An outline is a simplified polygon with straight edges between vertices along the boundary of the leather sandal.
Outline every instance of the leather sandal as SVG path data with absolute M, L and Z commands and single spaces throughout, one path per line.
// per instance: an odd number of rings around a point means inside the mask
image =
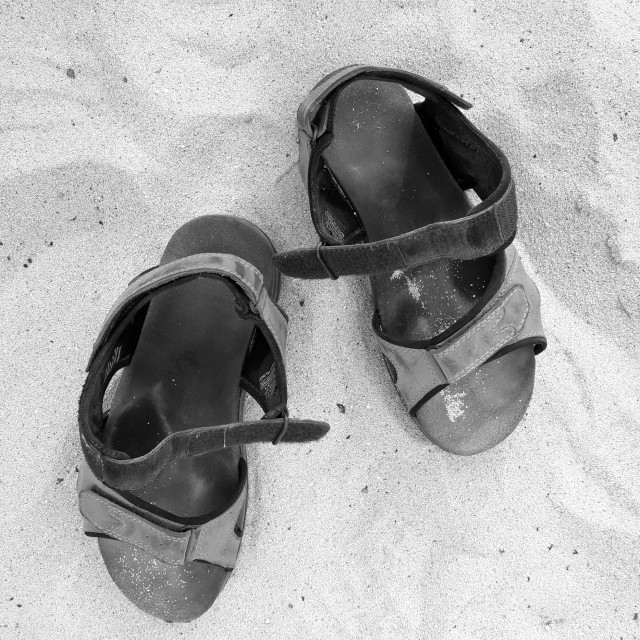
M 281 281 L 271 262 L 274 250 L 266 234 L 245 220 L 224 216 L 204 216 L 187 223 L 172 236 L 159 265 L 139 275 L 122 294 L 110 312 L 95 343 L 79 405 L 80 441 L 85 458 L 78 479 L 79 505 L 86 535 L 97 538 L 106 567 L 120 590 L 141 609 L 168 622 L 189 622 L 207 610 L 222 590 L 236 562 L 243 533 L 247 501 L 246 444 L 261 442 L 290 443 L 318 440 L 330 429 L 326 423 L 289 418 L 284 358 L 288 319 L 275 302 Z M 266 414 L 261 421 L 242 422 L 245 393 L 254 397 Z M 118 370 L 122 369 L 109 409 L 103 407 L 106 390 Z
M 513 245 L 517 224 L 516 195 L 509 164 L 504 154 L 459 111 L 472 106 L 442 86 L 409 72 L 393 69 L 356 65 L 340 69 L 322 80 L 301 104 L 298 113 L 301 175 L 308 193 L 312 219 L 321 241 L 316 247 L 286 251 L 275 256 L 274 262 L 285 275 L 301 278 L 336 278 L 349 275 L 370 275 L 375 307 L 372 325 L 390 374 L 411 416 L 430 440 L 447 451 L 467 455 L 487 450 L 509 436 L 524 415 L 534 387 L 535 357 L 546 348 L 538 290 L 525 271 Z M 424 98 L 415 105 L 406 89 Z

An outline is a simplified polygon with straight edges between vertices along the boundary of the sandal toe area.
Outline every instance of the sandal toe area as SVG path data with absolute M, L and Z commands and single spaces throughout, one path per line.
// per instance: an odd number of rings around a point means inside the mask
M 127 543 L 112 539 L 100 538 L 99 545 L 102 556 L 112 579 L 125 596 L 144 612 L 168 622 L 190 622 L 208 610 L 221 592 L 231 572 L 219 566 L 202 562 L 191 562 L 184 565 L 173 565 L 161 561 L 146 552 Z
M 423 433 L 435 444 L 446 451 L 459 455 L 471 455 L 483 452 L 495 446 L 510 435 L 524 416 L 533 392 L 535 372 L 535 359 L 533 348 L 527 345 L 514 350 L 484 364 L 463 379 L 450 385 L 427 402 L 416 412 L 415 419 Z

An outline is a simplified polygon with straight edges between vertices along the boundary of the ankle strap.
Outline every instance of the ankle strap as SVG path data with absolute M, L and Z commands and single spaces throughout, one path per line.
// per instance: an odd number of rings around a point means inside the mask
M 320 82 L 303 102 L 298 111 L 300 151 L 299 161 L 300 171 L 308 192 L 312 219 L 323 244 L 319 249 L 313 247 L 282 252 L 273 261 L 285 275 L 303 278 L 336 278 L 343 275 L 369 275 L 410 268 L 443 258 L 469 260 L 496 253 L 510 244 L 516 235 L 517 213 L 515 190 L 508 161 L 500 149 L 467 120 L 457 107 L 467 110 L 471 105 L 440 85 L 412 73 L 394 69 L 354 65 L 337 71 Z M 351 244 L 364 239 L 364 231 L 348 200 L 324 163 L 322 155 L 331 143 L 335 100 L 344 86 L 361 79 L 396 82 L 424 97 L 424 101 L 416 105 L 416 110 L 448 168 L 462 189 L 473 188 L 483 201 L 462 218 L 432 224 L 403 235 L 371 243 Z
M 287 329 L 287 317 L 269 297 L 261 273 L 251 264 L 235 256 L 226 254 L 197 254 L 167 263 L 147 271 L 134 279 L 112 308 L 97 339 L 87 368 L 88 374 L 80 399 L 79 412 L 79 425 L 82 448 L 91 470 L 99 480 L 117 489 L 130 490 L 142 487 L 153 481 L 171 459 L 253 442 L 280 440 L 290 442 L 320 439 L 328 430 L 326 423 L 289 419 L 287 409 L 287 388 L 284 358 Z M 104 395 L 110 381 L 117 371 L 131 362 L 152 299 L 167 289 L 201 277 L 218 279 L 224 282 L 235 295 L 237 313 L 257 326 L 246 357 L 241 386 L 255 398 L 266 412 L 267 420 L 187 430 L 173 433 L 146 455 L 133 459 L 123 452 L 108 448 L 100 440 L 106 417 L 102 409 Z
M 81 435 L 82 446 L 88 464 L 94 475 L 107 485 L 122 491 L 131 491 L 139 489 L 153 482 L 173 459 L 196 456 L 208 452 L 236 446 L 262 442 L 278 442 L 293 443 L 319 440 L 328 432 L 329 426 L 323 422 L 284 417 L 203 427 L 174 432 L 166 437 L 153 449 L 145 455 L 132 459 L 127 456 L 117 458 L 100 452 Z
M 274 263 L 285 275 L 307 279 L 320 279 L 351 275 L 371 275 L 416 267 L 442 258 L 465 260 L 470 260 L 495 253 L 512 242 L 515 235 L 515 190 L 511 181 L 499 201 L 474 214 L 454 221 L 434 223 L 402 235 L 370 243 L 328 246 L 323 244 L 319 247 L 296 249 L 277 254 L 274 258 Z

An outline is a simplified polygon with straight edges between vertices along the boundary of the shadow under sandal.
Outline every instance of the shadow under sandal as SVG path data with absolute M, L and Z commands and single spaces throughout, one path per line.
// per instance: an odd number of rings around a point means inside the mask
M 438 446 L 453 453 L 467 455 L 487 450 L 507 437 L 521 420 L 533 391 L 536 355 L 546 348 L 538 290 L 524 270 L 512 242 L 516 234 L 517 218 L 515 190 L 508 162 L 503 153 L 458 111 L 472 106 L 442 86 L 402 70 L 353 65 L 328 75 L 314 88 L 298 109 L 301 175 L 308 191 L 312 219 L 321 240 L 318 247 L 281 252 L 273 260 L 285 275 L 302 278 L 334 278 L 347 275 L 370 275 L 375 307 L 373 327 L 390 374 L 403 401 L 425 435 Z M 474 206 L 466 191 L 473 190 L 481 202 Z M 415 105 L 406 89 L 423 97 Z
M 303 442 L 320 439 L 329 429 L 326 423 L 288 417 L 284 358 L 288 319 L 276 304 L 280 279 L 272 264 L 273 248 L 267 236 L 250 222 L 227 216 L 207 216 L 190 221 L 174 234 L 158 266 L 138 276 L 115 303 L 99 335 L 88 366 L 88 376 L 80 398 L 79 419 L 81 445 L 85 457 L 78 480 L 79 503 L 86 535 L 97 537 L 104 561 L 113 580 L 128 598 L 146 612 L 170 622 L 189 622 L 206 611 L 221 591 L 235 565 L 242 537 L 247 503 L 246 444 L 261 442 Z M 266 413 L 261 421 L 243 422 L 241 413 L 246 392 L 252 395 Z M 116 371 L 123 369 L 109 410 L 103 410 L 104 395 Z

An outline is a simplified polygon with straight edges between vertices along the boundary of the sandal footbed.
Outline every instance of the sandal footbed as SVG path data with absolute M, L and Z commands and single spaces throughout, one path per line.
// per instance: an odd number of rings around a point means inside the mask
M 333 141 L 323 153 L 323 159 L 357 213 L 370 242 L 392 237 L 432 223 L 463 217 L 473 206 L 467 195 L 457 184 L 439 155 L 414 108 L 409 95 L 399 84 L 358 79 L 344 88 L 335 97 L 333 107 Z M 524 346 L 481 366 L 472 374 L 433 397 L 417 411 L 415 418 L 420 428 L 431 441 L 451 453 L 469 455 L 485 451 L 505 439 L 515 428 L 523 416 L 532 393 L 535 368 L 533 347 Z M 403 341 L 429 340 L 437 336 L 472 309 L 485 291 L 493 272 L 496 258 L 490 256 L 470 261 L 440 260 L 415 268 L 371 277 L 375 306 L 379 310 L 383 329 L 392 338 Z
M 209 279 L 197 279 L 160 294 L 151 303 L 132 362 L 123 372 L 111 404 L 105 430 L 105 443 L 136 457 L 149 450 L 170 432 L 197 426 L 231 423 L 240 420 L 241 392 L 239 386 L 242 367 L 254 327 L 252 323 L 240 318 L 235 310 L 233 294 L 223 282 Z M 161 619 L 173 622 L 188 622 L 210 608 L 231 574 L 222 567 L 201 562 L 191 562 L 184 565 L 169 565 L 126 543 L 106 538 L 99 538 L 100 550 L 111 577 L 123 593 L 141 609 Z M 213 517 L 225 510 L 238 488 L 239 460 L 244 448 L 236 447 L 172 461 L 155 482 L 134 493 L 136 497 L 179 518 Z M 272 265 L 273 246 L 265 234 L 248 221 L 228 216 L 203 216 L 186 223 L 171 238 L 161 259 L 163 264 L 185 256 L 201 253 L 229 253 L 247 260 L 262 272 L 268 292 L 276 300 L 281 279 Z

